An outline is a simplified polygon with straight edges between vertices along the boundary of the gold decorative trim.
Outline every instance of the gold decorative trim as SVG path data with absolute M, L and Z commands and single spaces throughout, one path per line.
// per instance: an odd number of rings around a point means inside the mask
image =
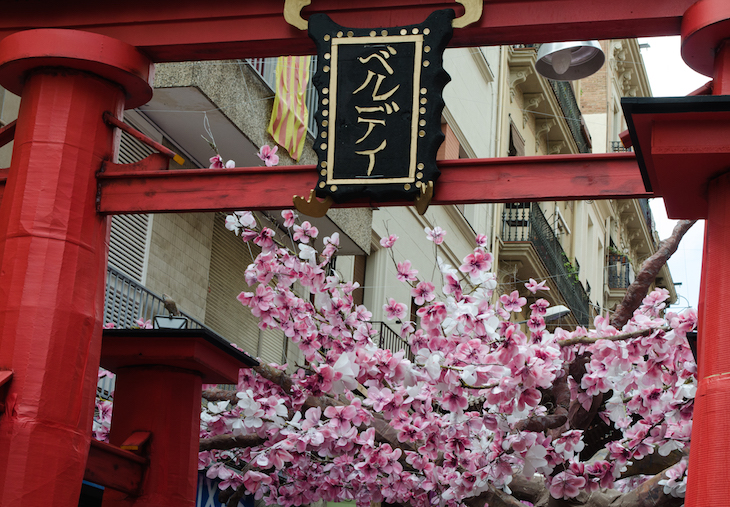
M 434 188 L 433 181 L 429 181 L 428 184 L 423 183 L 420 187 L 421 191 L 420 195 L 416 198 L 414 204 L 419 214 L 419 215 L 423 216 L 426 212 L 429 206 L 431 200 L 433 196 Z
M 311 0 L 285 0 L 283 14 L 286 21 L 293 26 L 301 30 L 308 30 L 308 21 L 301 17 L 301 10 L 306 6 L 311 5 Z M 453 20 L 452 25 L 455 28 L 463 28 L 477 21 L 482 17 L 483 11 L 483 0 L 456 0 L 456 2 L 464 6 L 465 10 L 464 15 Z
M 332 198 L 328 196 L 323 201 L 319 201 L 315 196 L 315 190 L 311 190 L 309 198 L 305 199 L 306 198 L 296 195 L 293 198 L 293 203 L 296 209 L 303 214 L 311 217 L 318 218 L 323 217 L 334 202 Z
M 465 10 L 464 15 L 453 20 L 452 25 L 453 28 L 462 28 L 477 21 L 482 17 L 483 9 L 483 0 L 456 0 L 456 2 L 464 6 Z
M 322 111 L 322 115 L 335 119 L 337 112 L 337 90 L 339 46 L 351 44 L 408 43 L 413 43 L 415 47 L 412 104 L 413 115 L 411 121 L 411 139 L 408 176 L 396 178 L 377 178 L 377 184 L 406 183 L 415 183 L 418 124 L 418 116 L 415 112 L 418 107 L 421 74 L 420 69 L 423 45 L 423 35 L 370 36 L 357 37 L 350 39 L 333 39 L 331 46 L 331 71 L 329 95 L 332 99 L 329 104 L 329 108 Z M 363 184 L 363 180 L 355 178 L 339 179 L 334 178 L 335 166 L 335 121 L 331 121 L 328 127 L 329 144 L 330 148 L 327 152 L 327 185 L 338 184 Z
M 303 19 L 301 16 L 301 11 L 303 7 L 311 4 L 311 0 L 285 0 L 283 14 L 286 21 L 293 26 L 301 30 L 308 30 L 308 21 Z

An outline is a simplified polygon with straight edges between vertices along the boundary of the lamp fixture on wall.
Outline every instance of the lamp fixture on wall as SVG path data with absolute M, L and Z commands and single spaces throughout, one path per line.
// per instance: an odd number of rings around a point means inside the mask
M 571 81 L 585 78 L 597 72 L 605 62 L 605 56 L 598 41 L 582 41 L 578 42 L 567 42 L 543 44 L 538 50 L 535 68 L 539 74 L 549 79 L 561 81 Z

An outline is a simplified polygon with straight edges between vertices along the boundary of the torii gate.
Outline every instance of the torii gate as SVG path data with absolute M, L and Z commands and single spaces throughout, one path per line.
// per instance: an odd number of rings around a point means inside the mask
M 308 36 L 283 20 L 281 0 L 202 2 L 198 0 L 131 0 L 103 3 L 90 0 L 74 2 L 16 2 L 4 6 L 0 26 L 0 84 L 23 97 L 17 123 L 0 131 L 0 141 L 15 138 L 11 168 L 0 173 L 4 188 L 0 210 L 0 391 L 0 495 L 0 505 L 76 505 L 89 451 L 92 408 L 100 353 L 108 213 L 205 211 L 224 208 L 271 209 L 290 207 L 292 195 L 312 188 L 317 176 L 313 166 L 169 172 L 159 154 L 130 167 L 111 164 L 118 145 L 115 131 L 101 119 L 105 111 L 120 119 L 124 110 L 150 100 L 153 62 L 224 59 L 314 53 Z M 629 124 L 638 159 L 632 154 L 559 156 L 440 162 L 442 175 L 432 203 L 664 196 L 673 218 L 707 218 L 700 309 L 699 389 L 697 394 L 686 506 L 695 507 L 722 505 L 730 495 L 730 483 L 716 479 L 730 461 L 730 419 L 725 414 L 730 403 L 730 346 L 725 338 L 730 311 L 722 296 L 730 287 L 730 160 L 730 96 L 730 2 L 723 0 L 614 0 L 608 5 L 602 0 L 484 0 L 481 20 L 454 33 L 452 47 L 683 34 L 683 56 L 690 66 L 713 78 L 712 97 L 629 104 Z M 317 0 L 309 12 L 325 12 L 344 26 L 397 26 L 421 21 L 434 9 L 461 8 L 447 0 Z M 179 489 L 175 505 L 193 505 L 187 475 L 194 474 L 194 462 L 183 463 L 180 474 L 160 477 L 154 488 Z M 121 500 L 118 505 L 173 505 L 157 499 Z

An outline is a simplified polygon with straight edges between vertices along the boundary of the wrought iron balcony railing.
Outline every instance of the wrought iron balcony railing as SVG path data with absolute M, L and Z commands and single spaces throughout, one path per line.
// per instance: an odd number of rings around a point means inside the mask
M 628 259 L 625 255 L 613 254 L 609 254 L 608 281 L 609 289 L 619 289 L 626 290 L 633 281 L 634 276 L 632 267 Z
M 380 348 L 389 350 L 394 353 L 404 350 L 406 351 L 405 357 L 409 359 L 412 363 L 414 361 L 415 357 L 408 342 L 401 338 L 400 335 L 384 322 L 380 321 L 372 321 L 373 327 L 379 330 L 379 336 L 378 345 Z
M 588 325 L 590 317 L 590 301 L 586 292 L 574 273 L 568 271 L 566 264 L 567 257 L 563 249 L 539 206 L 535 203 L 515 203 L 506 205 L 503 214 L 502 239 L 506 242 L 530 242 L 553 279 L 567 305 L 570 309 L 574 317 L 580 325 Z
M 630 152 L 634 150 L 630 147 L 628 148 L 624 147 L 623 143 L 620 141 L 611 141 L 610 144 L 611 152 Z
M 569 82 L 548 80 L 558 101 L 564 117 L 578 148 L 580 153 L 589 153 L 592 151 L 591 142 L 584 127 L 584 123 L 582 114 L 576 100 L 572 86 Z
M 108 266 L 105 298 L 104 317 L 104 323 L 114 323 L 116 328 L 129 328 L 136 325 L 136 320 L 151 320 L 157 315 L 165 315 L 169 313 L 165 310 L 162 297 L 113 267 Z M 180 314 L 188 319 L 188 328 L 197 329 L 208 329 L 204 324 L 181 310 Z
M 113 267 L 108 266 L 104 309 L 104 324 L 113 323 L 116 328 L 128 328 L 137 325 L 137 320 L 152 320 L 155 315 L 167 315 L 162 297 L 151 291 L 144 286 Z M 115 382 L 114 378 L 104 377 L 98 380 L 97 389 L 97 395 L 102 399 L 109 400 L 114 389 Z M 201 322 L 181 311 L 181 315 L 188 319 L 188 328 L 197 329 L 209 329 Z
M 638 199 L 638 200 L 644 221 L 645 221 L 650 232 L 654 231 L 654 226 L 653 215 L 650 207 L 649 200 L 645 198 Z M 653 234 L 650 234 L 652 238 L 653 243 Z

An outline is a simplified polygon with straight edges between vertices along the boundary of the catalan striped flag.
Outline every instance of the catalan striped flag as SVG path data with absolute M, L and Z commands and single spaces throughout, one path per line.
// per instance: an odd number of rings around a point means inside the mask
M 302 153 L 306 138 L 308 119 L 308 112 L 306 106 L 306 91 L 309 78 L 310 56 L 283 56 L 278 58 L 276 72 L 276 92 L 271 119 L 268 128 L 268 132 L 278 144 L 284 147 L 293 159 L 298 160 Z

